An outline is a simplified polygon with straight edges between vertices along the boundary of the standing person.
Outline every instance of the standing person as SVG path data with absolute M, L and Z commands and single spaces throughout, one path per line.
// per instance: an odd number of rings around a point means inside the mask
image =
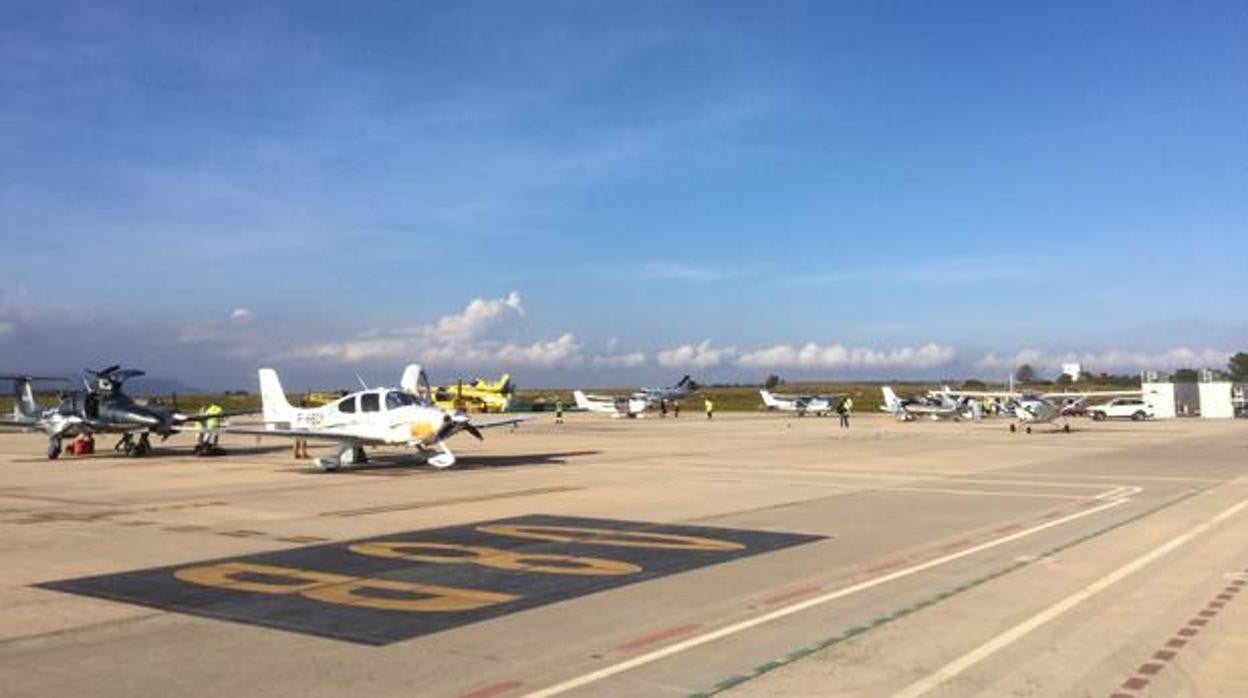
M 714 408 L 714 404 L 709 397 L 704 397 L 704 405 L 707 418 L 709 420 L 713 418 Z
M 680 409 L 681 409 L 679 400 L 675 400 L 673 403 L 673 414 L 674 418 L 679 418 L 680 414 Z
M 838 409 L 840 420 L 840 427 L 847 429 L 849 428 L 850 415 L 853 407 L 853 401 L 851 397 L 847 397 L 842 403 Z
M 217 447 L 219 440 L 220 416 L 224 412 L 223 408 L 215 403 L 211 403 L 203 413 L 209 417 L 203 423 L 199 435 L 199 441 L 196 448 L 196 453 L 203 455 L 211 455 Z
M 556 413 L 555 418 L 555 424 L 564 424 L 564 407 L 563 403 L 561 399 L 556 401 L 555 410 Z
M 660 403 L 660 414 L 661 418 L 666 418 L 668 410 L 667 400 L 661 398 Z

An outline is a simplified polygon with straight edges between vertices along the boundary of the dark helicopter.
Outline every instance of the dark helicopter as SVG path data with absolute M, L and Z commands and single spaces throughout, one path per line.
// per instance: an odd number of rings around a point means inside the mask
M 84 434 L 113 433 L 122 435 L 114 449 L 134 457 L 148 455 L 152 449 L 150 435 L 154 433 L 164 439 L 182 430 L 189 424 L 222 419 L 230 414 L 204 414 L 188 415 L 156 405 L 139 403 L 123 391 L 123 383 L 132 378 L 145 375 L 144 371 L 114 365 L 98 370 L 85 370 L 83 376 L 85 389 L 62 391 L 60 402 L 54 407 L 42 407 L 35 399 L 33 385 L 36 381 L 53 381 L 68 382 L 68 379 L 17 375 L 0 376 L 14 381 L 14 415 L 0 420 L 3 425 L 43 429 L 49 436 L 47 457 L 54 460 L 60 455 L 64 439 Z

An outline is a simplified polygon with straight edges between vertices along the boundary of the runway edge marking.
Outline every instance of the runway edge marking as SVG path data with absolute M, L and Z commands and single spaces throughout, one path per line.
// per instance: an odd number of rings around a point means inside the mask
M 959 551 L 814 597 L 653 651 L 526 694 L 526 698 L 546 698 L 567 692 L 738 633 L 851 595 L 949 563 L 992 548 L 1007 544 L 1045 530 L 1088 516 L 1115 508 L 1132 501 L 1124 498 L 1110 501 L 1100 505 Z
M 895 694 L 893 698 L 915 698 L 948 681 L 989 656 L 1006 647 L 1100 592 L 1208 531 L 1248 507 L 1248 499 L 1244 499 L 1214 516 L 1079 590 L 1011 628 L 924 678 L 911 684 Z

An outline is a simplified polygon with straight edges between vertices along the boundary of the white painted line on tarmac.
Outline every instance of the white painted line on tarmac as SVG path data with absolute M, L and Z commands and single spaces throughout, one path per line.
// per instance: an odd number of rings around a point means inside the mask
M 1010 543 L 1048 529 L 1125 504 L 1130 499 L 1117 499 L 1095 507 L 1025 529 L 978 545 L 836 590 L 700 635 L 667 646 L 527 694 L 525 698 L 545 698 L 562 694 L 694 648 L 839 599 L 964 558 L 977 553 Z
M 894 694 L 894 698 L 916 698 L 960 674 L 967 669 L 991 655 L 1022 638 L 1034 630 L 1161 557 L 1192 540 L 1248 506 L 1248 498 L 1240 502 L 1092 583 L 1028 619 L 1011 628 L 924 678 Z

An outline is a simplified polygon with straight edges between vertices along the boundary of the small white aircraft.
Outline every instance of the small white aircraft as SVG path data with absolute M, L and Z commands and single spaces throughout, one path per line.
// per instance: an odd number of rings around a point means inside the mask
M 792 412 L 796 412 L 800 418 L 809 412 L 819 416 L 824 416 L 831 413 L 842 400 L 843 396 L 839 395 L 813 395 L 799 396 L 777 395 L 765 390 L 760 390 L 760 395 L 768 410 Z
M 901 399 L 890 386 L 883 386 L 882 391 L 885 403 L 879 407 L 882 411 L 895 415 L 902 421 L 912 421 L 921 417 L 928 417 L 934 420 L 947 419 L 959 420 L 970 412 L 964 401 L 947 396 L 930 395 L 925 399 Z
M 643 388 L 629 396 L 634 399 L 643 399 L 650 405 L 657 405 L 662 401 L 671 401 L 683 399 L 689 396 L 692 391 L 697 389 L 697 384 L 686 374 L 682 379 L 672 386 L 656 388 Z
M 619 397 L 587 395 L 583 391 L 575 390 L 574 397 L 577 407 L 589 412 L 609 414 L 614 418 L 636 418 L 643 415 L 648 405 L 645 397 L 632 396 L 628 397 Z
M 1142 396 L 1142 391 L 1100 391 L 1033 393 L 1011 390 L 1007 391 L 955 391 L 946 389 L 930 393 L 954 399 L 973 398 L 991 398 L 1008 401 L 1014 405 L 1014 414 L 1018 422 L 1024 425 L 1026 433 L 1032 433 L 1032 424 L 1052 424 L 1057 427 L 1057 421 L 1061 420 L 1060 431 L 1071 432 L 1067 418 L 1091 398 L 1096 397 Z M 1009 427 L 1011 432 L 1015 432 L 1018 426 L 1012 422 Z
M 450 468 L 457 460 L 444 442 L 457 433 L 466 432 L 482 440 L 481 429 L 515 424 L 526 420 L 516 417 L 474 423 L 463 412 L 452 412 L 439 408 L 432 402 L 427 378 L 419 366 L 412 364 L 405 369 L 402 382 L 404 389 L 370 388 L 352 393 L 324 406 L 306 409 L 292 407 L 287 400 L 276 371 L 270 368 L 261 368 L 258 373 L 263 408 L 263 425 L 240 425 L 227 427 L 226 432 L 338 442 L 342 447 L 336 457 L 315 459 L 316 465 L 326 472 L 367 461 L 365 445 L 399 445 L 413 447 L 426 455 L 428 464 L 440 469 Z

